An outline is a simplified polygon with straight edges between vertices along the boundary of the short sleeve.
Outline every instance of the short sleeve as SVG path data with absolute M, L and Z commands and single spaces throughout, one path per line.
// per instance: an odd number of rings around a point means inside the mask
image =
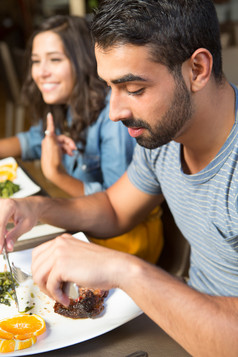
M 162 192 L 155 172 L 154 165 L 154 159 L 155 155 L 153 155 L 155 152 L 152 150 L 146 149 L 142 147 L 137 144 L 137 145 L 134 151 L 133 159 L 127 171 L 128 177 L 132 184 L 140 190 L 146 193 L 153 195 L 161 194 Z M 157 159 L 159 154 L 159 149 L 156 149 L 156 155 Z
M 42 125 L 42 121 L 40 121 L 38 125 L 31 126 L 31 127 L 28 131 L 19 133 L 16 135 L 18 138 L 20 142 L 22 155 L 22 160 L 29 160 L 40 159 L 41 155 L 41 142 L 44 136 Z

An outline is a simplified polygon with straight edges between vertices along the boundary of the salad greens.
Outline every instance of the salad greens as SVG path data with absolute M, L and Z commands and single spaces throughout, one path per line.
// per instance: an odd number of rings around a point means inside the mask
M 0 272 L 0 303 L 10 306 L 11 305 L 11 301 L 13 298 L 13 296 L 15 293 L 14 289 L 12 287 L 12 282 L 10 272 L 6 272 Z
M 20 190 L 20 186 L 16 184 L 9 180 L 7 180 L 3 182 L 0 182 L 0 197 L 5 198 L 7 198 L 11 196 L 15 193 L 19 191 Z

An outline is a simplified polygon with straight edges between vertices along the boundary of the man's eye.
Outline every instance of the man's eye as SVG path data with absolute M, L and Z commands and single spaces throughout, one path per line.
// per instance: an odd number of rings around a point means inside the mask
M 128 90 L 128 94 L 131 95 L 139 95 L 143 93 L 144 92 L 144 88 L 141 88 L 141 89 L 134 91 L 132 91 Z

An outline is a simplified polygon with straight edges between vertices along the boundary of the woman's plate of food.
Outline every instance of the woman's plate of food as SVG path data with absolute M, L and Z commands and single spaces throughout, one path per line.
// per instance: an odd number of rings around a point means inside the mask
M 21 167 L 19 167 L 16 160 L 12 156 L 4 159 L 0 160 L 0 197 L 5 198 L 9 197 L 20 198 L 26 197 L 34 194 L 40 191 L 40 187 L 33 182 L 24 171 Z

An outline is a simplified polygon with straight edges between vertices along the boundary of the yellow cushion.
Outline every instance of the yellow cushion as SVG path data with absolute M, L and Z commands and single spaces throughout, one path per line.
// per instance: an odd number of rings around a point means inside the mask
M 163 227 L 161 219 L 161 207 L 156 207 L 144 221 L 135 227 L 130 231 L 122 235 L 111 238 L 105 239 L 90 238 L 91 241 L 95 243 L 106 247 L 125 252 L 135 255 L 151 263 L 156 263 L 162 250 L 163 244 Z

